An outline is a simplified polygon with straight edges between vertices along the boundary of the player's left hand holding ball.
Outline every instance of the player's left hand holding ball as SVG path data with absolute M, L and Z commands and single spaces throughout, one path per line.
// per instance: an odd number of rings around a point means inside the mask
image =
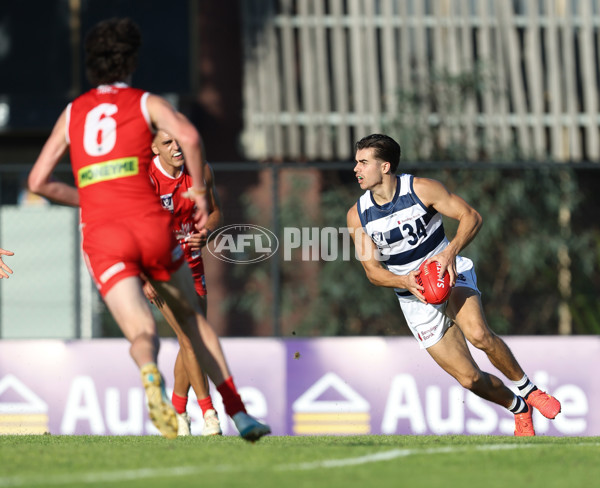
M 424 262 L 428 264 L 433 261 L 437 261 L 441 265 L 440 271 L 441 276 L 446 272 L 448 273 L 450 281 L 450 285 L 452 288 L 455 284 L 457 275 L 456 266 L 456 256 L 449 252 L 449 245 L 445 250 L 438 254 L 430 258 Z

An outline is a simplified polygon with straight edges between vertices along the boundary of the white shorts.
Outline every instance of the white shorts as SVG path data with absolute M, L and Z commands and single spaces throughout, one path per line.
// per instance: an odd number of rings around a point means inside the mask
M 429 348 L 438 342 L 452 323 L 451 319 L 446 315 L 447 302 L 439 305 L 423 304 L 412 294 L 408 296 L 399 296 L 398 299 L 407 323 L 412 333 L 419 343 L 421 349 Z M 477 287 L 477 278 L 475 272 L 473 263 L 470 259 L 459 256 L 457 258 L 457 277 L 455 287 L 466 287 L 474 290 L 478 293 L 481 293 Z

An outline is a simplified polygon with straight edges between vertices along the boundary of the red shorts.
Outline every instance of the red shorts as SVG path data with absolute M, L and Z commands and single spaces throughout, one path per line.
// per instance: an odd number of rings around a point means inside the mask
M 171 231 L 171 215 L 160 208 L 160 211 L 130 219 L 115 219 L 110 221 L 87 223 L 82 226 L 82 246 L 87 265 L 100 293 L 104 297 L 115 284 L 126 277 L 138 276 L 142 273 L 152 280 L 168 281 L 172 273 L 178 269 L 184 261 L 183 253 Z
M 205 282 L 205 274 L 203 262 L 202 257 L 198 257 L 194 259 L 187 258 L 187 260 L 193 276 L 196 293 L 200 296 L 204 296 L 208 294 L 207 293 Z

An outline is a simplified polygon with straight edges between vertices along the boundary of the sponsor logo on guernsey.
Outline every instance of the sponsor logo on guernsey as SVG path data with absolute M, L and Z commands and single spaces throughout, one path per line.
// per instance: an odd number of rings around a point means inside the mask
M 439 326 L 435 325 L 426 329 L 421 329 L 418 333 L 419 339 L 422 341 L 426 341 L 434 336 Z
M 93 164 L 82 168 L 77 172 L 78 180 L 78 187 L 82 188 L 89 185 L 106 181 L 139 174 L 139 165 L 137 157 L 127 157 Z

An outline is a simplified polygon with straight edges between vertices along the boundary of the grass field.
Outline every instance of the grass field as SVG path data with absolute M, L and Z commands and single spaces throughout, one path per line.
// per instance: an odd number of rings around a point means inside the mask
M 600 437 L 551 437 L 521 438 L 494 436 L 432 436 L 268 437 L 255 444 L 249 444 L 236 437 L 188 437 L 169 441 L 159 437 L 57 436 L 0 436 L 0 487 L 153 487 L 284 487 L 433 487 L 478 486 L 484 488 L 503 487 L 557 487 L 566 488 L 600 486 Z

